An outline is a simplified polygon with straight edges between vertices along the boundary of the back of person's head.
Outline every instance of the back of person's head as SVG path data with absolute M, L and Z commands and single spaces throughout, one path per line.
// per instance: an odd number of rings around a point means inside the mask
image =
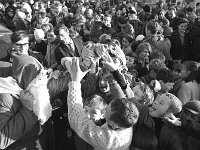
M 149 56 L 149 61 L 152 61 L 154 59 L 158 59 L 164 62 L 165 62 L 165 58 L 164 54 L 160 51 L 156 50 L 156 51 L 151 52 Z
M 175 83 L 175 82 L 177 79 L 177 74 L 174 73 L 174 72 L 167 68 L 163 68 L 159 70 L 156 75 L 156 78 L 159 82 L 160 80 L 164 82 L 165 83 L 169 83 L 167 82 L 171 83 Z
M 18 84 L 22 89 L 26 89 L 26 88 L 30 83 L 39 73 L 43 67 L 39 62 L 38 60 L 37 60 L 33 57 L 28 55 L 24 55 L 12 54 L 13 62 L 13 67 L 12 65 L 13 70 L 13 74 L 12 77 L 16 80 Z
M 122 128 L 127 128 L 132 127 L 135 123 L 136 125 L 139 116 L 139 112 L 137 108 L 134 104 L 134 103 L 129 100 L 124 98 L 119 98 L 121 99 L 116 99 L 112 101 L 111 102 L 111 109 L 113 113 L 110 116 L 110 120 L 114 122 L 117 125 Z
M 146 13 L 150 13 L 151 11 L 151 7 L 149 5 L 145 5 L 143 8 L 143 9 Z
M 140 125 L 134 134 L 134 138 L 133 136 L 132 143 L 133 149 L 148 150 L 156 150 L 157 144 L 158 146 L 158 141 L 153 130 L 147 126 L 143 125 L 141 125 L 141 127 Z
M 11 42 L 14 43 L 15 43 L 26 38 L 30 39 L 29 38 L 29 37 L 26 31 L 22 30 L 21 30 L 14 32 L 11 36 Z

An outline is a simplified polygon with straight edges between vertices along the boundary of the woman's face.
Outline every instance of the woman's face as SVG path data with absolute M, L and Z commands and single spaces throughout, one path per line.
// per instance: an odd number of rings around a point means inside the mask
M 183 23 L 179 25 L 178 28 L 179 32 L 181 33 L 185 33 L 185 32 L 187 28 L 187 23 Z
M 56 38 L 56 35 L 55 34 L 51 32 L 47 32 L 47 39 L 49 42 L 53 42 Z
M 146 49 L 145 49 L 139 54 L 139 58 L 143 60 L 144 60 L 148 59 L 149 55 L 149 51 Z
M 126 11 L 126 8 L 123 8 L 122 10 L 122 14 L 123 12 L 125 15 Z
M 122 11 L 120 10 L 119 9 L 116 13 L 117 18 L 118 17 L 121 17 Z
M 127 46 L 130 44 L 128 40 L 125 38 L 123 38 L 122 43 L 122 45 L 126 47 Z
M 11 17 L 15 16 L 13 15 L 15 14 L 11 11 L 7 13 L 9 14 L 8 15 Z

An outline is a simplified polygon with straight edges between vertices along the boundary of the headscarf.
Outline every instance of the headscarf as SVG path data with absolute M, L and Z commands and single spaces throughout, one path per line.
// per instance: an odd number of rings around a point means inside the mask
M 13 54 L 13 74 L 12 76 L 17 82 L 20 87 L 20 88 L 25 89 L 30 83 L 39 73 L 43 68 L 43 67 L 39 61 L 33 57 L 28 55 L 21 55 Z

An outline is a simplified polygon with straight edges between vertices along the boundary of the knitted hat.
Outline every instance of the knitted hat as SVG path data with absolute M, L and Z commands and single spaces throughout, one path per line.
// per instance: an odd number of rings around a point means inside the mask
M 199 100 L 196 100 L 188 102 L 184 105 L 183 104 L 183 109 L 186 109 L 190 111 L 191 113 L 196 114 L 200 114 L 200 101 Z
M 35 39 L 38 40 L 44 40 L 45 34 L 43 30 L 41 29 L 35 29 L 34 34 Z

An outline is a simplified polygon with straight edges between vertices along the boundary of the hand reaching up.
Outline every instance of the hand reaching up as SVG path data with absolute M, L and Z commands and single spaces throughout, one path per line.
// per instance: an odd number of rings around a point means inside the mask
M 103 62 L 102 62 L 104 66 L 105 67 L 111 71 L 112 72 L 118 69 L 118 67 L 114 62 L 112 58 L 110 56 L 108 52 L 104 53 L 105 54 L 101 57 L 103 58 Z
M 72 81 L 76 81 L 80 82 L 85 75 L 90 71 L 90 69 L 83 72 L 81 70 L 79 64 L 79 59 L 75 57 L 74 58 L 73 56 L 72 61 L 69 62 L 67 66 L 66 66 L 68 70 L 71 75 Z

